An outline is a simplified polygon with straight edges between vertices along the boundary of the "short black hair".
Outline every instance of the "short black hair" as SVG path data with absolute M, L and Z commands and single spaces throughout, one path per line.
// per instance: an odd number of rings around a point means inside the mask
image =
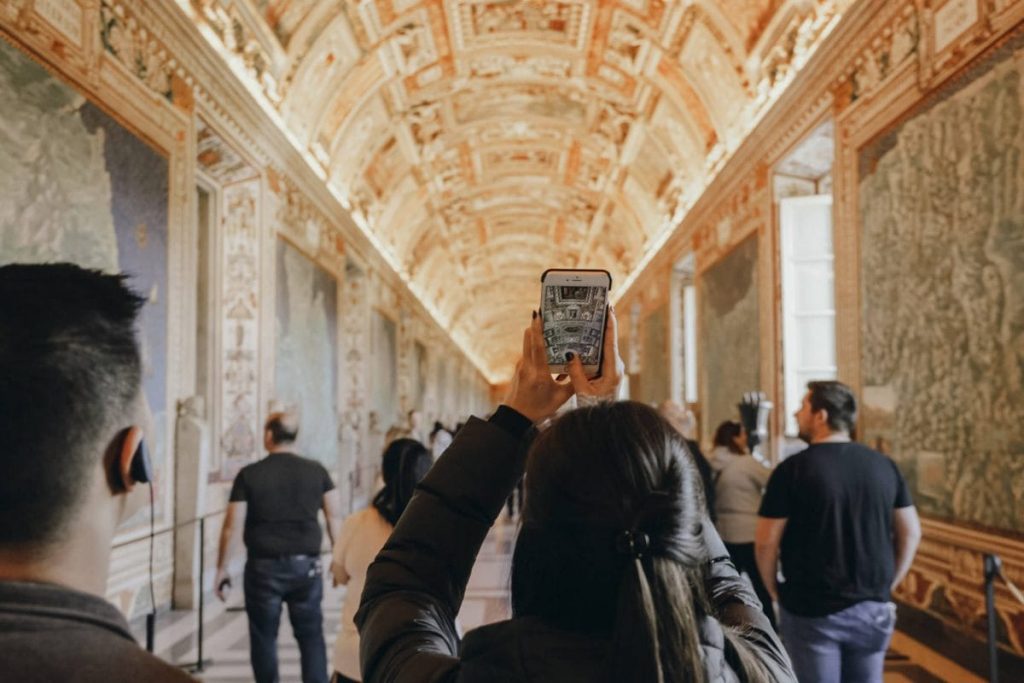
M 265 429 L 271 433 L 271 440 L 276 445 L 282 445 L 294 443 L 296 441 L 298 433 L 298 423 L 294 416 L 287 413 L 278 412 L 271 415 L 268 419 L 265 425 Z
M 84 499 L 92 469 L 106 454 L 97 450 L 108 445 L 97 442 L 112 430 L 131 425 L 133 406 L 140 393 L 142 370 L 134 323 L 145 300 L 125 286 L 126 275 L 105 274 L 66 263 L 35 265 L 16 264 L 0 267 L 0 430 L 6 441 L 0 452 L 0 545 L 45 545 L 55 542 Z
M 831 380 L 826 381 L 812 381 L 807 384 L 811 409 L 815 412 L 822 410 L 827 410 L 828 414 L 827 424 L 832 431 L 853 432 L 856 425 L 858 409 L 856 399 L 851 388 L 842 382 Z

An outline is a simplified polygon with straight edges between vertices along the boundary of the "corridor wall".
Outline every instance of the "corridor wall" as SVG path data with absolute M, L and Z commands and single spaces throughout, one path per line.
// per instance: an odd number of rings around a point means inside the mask
M 1019 426 L 1022 422 L 1022 282 L 1021 237 L 1024 232 L 1024 139 L 1021 127 L 1024 1 L 901 0 L 896 2 L 868 1 L 855 4 L 774 108 L 764 116 L 616 306 L 624 310 L 650 298 L 650 290 L 670 287 L 672 264 L 686 253 L 696 253 L 699 292 L 743 241 L 757 235 L 757 324 L 751 327 L 762 389 L 777 406 L 782 404 L 781 287 L 777 207 L 771 181 L 773 168 L 828 118 L 835 122 L 834 211 L 836 331 L 839 378 L 855 387 L 864 405 L 859 437 L 893 457 L 907 476 L 923 516 L 924 538 L 910 575 L 896 593 L 899 599 L 949 628 L 984 641 L 983 553 L 999 553 L 1009 579 L 1024 584 L 1024 471 Z M 715 331 L 714 306 L 701 306 L 698 358 L 707 375 L 701 386 L 701 411 L 710 409 L 723 336 Z M 997 585 L 998 636 L 1002 648 L 1024 656 L 1024 609 L 1003 586 Z M 776 410 L 771 425 L 777 435 L 784 429 L 784 417 Z
M 396 349 L 397 409 L 427 408 L 430 415 L 461 419 L 490 410 L 489 385 L 412 293 L 268 116 L 237 83 L 229 65 L 200 40 L 172 3 L 128 2 L 53 3 L 31 1 L 0 4 L 0 91 L 5 132 L 0 155 L 0 262 L 71 260 L 96 268 L 131 271 L 133 285 L 149 298 L 141 329 L 145 367 L 144 392 L 156 419 L 156 434 L 147 435 L 156 463 L 156 519 L 155 572 L 157 605 L 190 604 L 190 582 L 211 581 L 219 519 L 234 473 L 262 455 L 262 421 L 268 409 L 298 403 L 310 440 L 302 446 L 335 474 L 347 508 L 371 494 L 380 453 L 369 445 L 369 373 L 377 352 L 370 344 L 371 310 L 379 309 L 398 321 Z M 130 617 L 147 611 L 148 516 L 144 513 L 126 522 L 116 538 L 107 596 Z M 174 439 L 176 418 L 205 422 L 210 458 L 180 451 Z M 207 512 L 206 577 L 195 576 L 194 510 Z M 433 387 L 420 388 L 421 377 L 435 378 L 442 358 L 448 371 L 442 401 Z M 175 482 L 176 464 L 207 462 L 206 469 Z M 205 502 L 174 494 L 181 484 L 208 491 Z M 192 501 L 190 514 L 175 509 L 175 498 Z M 199 220 L 200 194 L 208 216 Z

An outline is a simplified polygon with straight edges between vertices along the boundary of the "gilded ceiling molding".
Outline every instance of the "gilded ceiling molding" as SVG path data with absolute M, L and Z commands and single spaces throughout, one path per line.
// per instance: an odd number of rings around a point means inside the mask
M 493 382 L 509 366 L 518 346 L 518 332 L 504 321 L 533 306 L 535 284 L 528 278 L 514 289 L 479 285 L 513 272 L 527 277 L 554 263 L 570 266 L 579 260 L 565 245 L 582 245 L 585 264 L 608 267 L 621 288 L 649 264 L 755 124 L 773 104 L 848 4 L 848 0 L 783 0 L 730 6 L 728 13 L 711 0 L 680 4 L 659 0 L 478 2 L 471 0 L 372 0 L 338 3 L 294 3 L 277 0 L 92 0 L 73 6 L 101 17 L 96 35 L 65 35 L 68 53 L 89 73 L 88 56 L 102 50 L 155 94 L 234 137 L 274 187 L 282 177 L 307 194 L 304 201 L 284 190 L 279 219 L 288 235 L 338 267 L 344 253 L 359 253 L 396 286 L 404 285 Z M 33 2 L 7 2 L 2 11 L 32 34 Z M 503 294 L 500 308 L 485 303 L 494 293 Z

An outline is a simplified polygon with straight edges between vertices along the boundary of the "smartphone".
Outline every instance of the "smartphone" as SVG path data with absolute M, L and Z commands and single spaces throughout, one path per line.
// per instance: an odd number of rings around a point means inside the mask
M 587 377 L 596 377 L 600 371 L 609 291 L 611 286 L 611 276 L 606 270 L 575 270 L 549 269 L 542 274 L 541 313 L 549 366 L 553 374 L 562 372 L 566 361 L 566 354 L 571 351 L 580 356 Z

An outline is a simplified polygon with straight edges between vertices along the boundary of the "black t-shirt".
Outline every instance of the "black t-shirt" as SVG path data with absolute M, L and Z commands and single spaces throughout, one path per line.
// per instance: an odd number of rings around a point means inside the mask
M 779 585 L 780 602 L 787 611 L 800 616 L 825 616 L 866 600 L 887 601 L 890 597 L 890 586 L 895 574 L 892 523 L 894 509 L 912 506 L 912 501 L 904 479 L 892 460 L 860 444 L 828 442 L 816 444 L 782 462 L 771 475 L 759 512 L 762 517 L 788 519 L 781 541 L 780 558 L 785 582 Z
M 230 502 L 247 502 L 244 539 L 248 552 L 251 556 L 270 556 L 296 554 L 316 554 L 320 553 L 321 531 L 317 516 L 322 504 L 324 493 L 333 489 L 334 485 L 326 469 L 318 462 L 289 453 L 274 453 L 260 461 L 244 467 L 235 478 L 230 495 Z

